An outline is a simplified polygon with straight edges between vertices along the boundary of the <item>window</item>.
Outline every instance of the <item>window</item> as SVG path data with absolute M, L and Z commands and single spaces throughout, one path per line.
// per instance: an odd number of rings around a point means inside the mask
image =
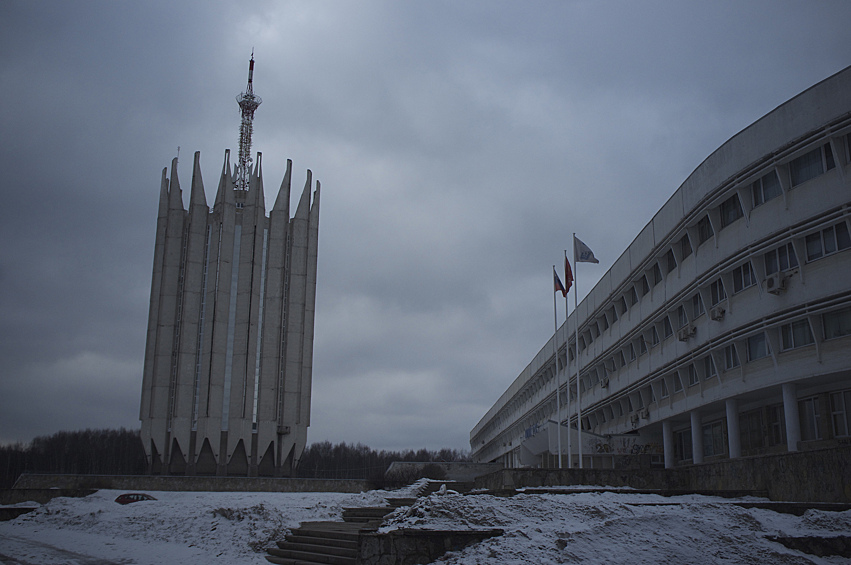
M 746 288 L 753 286 L 756 282 L 755 276 L 750 261 L 733 270 L 732 274 L 733 280 L 733 287 L 734 293 L 740 292 Z
M 643 336 L 639 338 L 639 356 L 641 356 L 647 353 L 648 349 L 646 341 L 644 337 Z
M 620 305 L 621 315 L 627 312 L 629 307 L 628 308 L 627 302 L 625 296 L 620 297 Z M 634 289 L 631 290 L 634 292 Z
M 653 274 L 653 284 L 654 286 L 660 283 L 663 279 L 662 271 L 658 263 L 655 263 L 652 270 Z
M 677 313 L 678 328 L 682 328 L 688 324 L 688 320 L 684 306 L 680 305 L 678 308 Z
M 667 384 L 664 378 L 659 381 L 660 385 L 660 394 L 661 398 L 665 398 L 669 397 L 669 393 Z
M 754 208 L 780 195 L 782 191 L 778 178 L 775 171 L 771 171 L 753 183 L 751 189 Z
M 693 313 L 692 320 L 697 318 L 705 313 L 705 309 L 701 295 L 697 292 L 692 298 L 692 309 Z
M 701 245 L 709 239 L 715 234 L 708 216 L 704 216 L 697 224 L 699 245 Z
M 830 394 L 830 406 L 834 437 L 846 437 L 851 436 L 851 390 L 836 392 Z
M 710 285 L 711 306 L 714 306 L 727 298 L 726 293 L 724 289 L 723 283 L 720 278 L 719 278 Z
M 668 316 L 663 317 L 663 334 L 665 339 L 669 338 L 673 334 L 673 330 L 672 325 Z
M 609 326 L 608 321 L 606 316 L 604 315 L 600 317 L 600 324 L 602 327 L 602 331 L 608 330 Z
M 814 338 L 808 320 L 800 320 L 795 322 L 781 326 L 782 349 L 787 350 L 805 346 L 814 343 Z
M 785 414 L 784 409 L 782 404 L 778 404 L 767 407 L 766 412 L 769 431 L 768 440 L 768 446 L 780 445 L 786 443 Z
M 676 269 L 677 263 L 672 249 L 667 252 L 665 256 L 666 274 L 671 272 Z
M 586 348 L 586 344 L 585 341 L 584 336 L 580 336 L 579 339 L 579 350 L 582 351 Z
M 851 237 L 846 223 L 843 221 L 833 226 L 831 226 L 813 234 L 806 236 L 807 261 L 812 261 L 833 253 L 851 247 Z
M 711 355 L 707 355 L 703 360 L 704 366 L 704 380 L 707 380 L 712 377 L 717 376 L 717 373 L 714 361 Z
M 753 361 L 769 356 L 769 350 L 765 333 L 761 331 L 761 333 L 751 336 L 747 339 L 748 361 Z
M 655 325 L 650 328 L 651 347 L 657 345 L 660 341 L 659 335 Z
M 699 378 L 697 370 L 694 364 L 690 364 L 688 367 L 688 382 L 690 387 L 695 386 L 699 384 Z
M 617 322 L 618 318 L 617 309 L 613 306 L 612 306 L 609 311 L 609 316 L 611 319 L 611 323 L 613 324 L 616 320 Z
M 629 346 L 629 358 L 630 362 L 634 361 L 635 360 L 637 356 L 636 355 L 635 347 L 631 344 Z
M 740 365 L 738 354 L 736 348 L 734 344 L 731 344 L 724 348 L 725 358 L 725 370 L 730 370 Z
M 722 202 L 720 206 L 721 224 L 722 229 L 726 227 L 742 217 L 743 217 L 743 213 L 740 201 L 737 194 L 734 195 Z
M 675 458 L 679 461 L 688 461 L 692 460 L 692 442 L 690 430 L 682 430 L 674 433 L 674 450 Z
M 801 439 L 804 441 L 811 441 L 821 439 L 819 431 L 819 425 L 820 419 L 818 397 L 813 397 L 799 400 L 799 410 L 801 429 Z
M 673 388 L 674 392 L 681 392 L 683 389 L 682 381 L 677 373 L 674 373 L 673 378 Z
M 752 452 L 764 447 L 763 418 L 762 410 L 755 410 L 753 411 L 741 414 L 740 419 L 740 431 L 741 447 L 743 452 Z
M 851 308 L 825 313 L 823 317 L 823 322 L 824 336 L 826 340 L 851 335 Z
M 619 352 L 620 366 L 622 367 L 627 365 L 627 363 L 626 359 L 622 350 Z
M 680 253 L 683 260 L 690 255 L 693 251 L 688 234 L 685 234 L 679 241 Z
M 643 275 L 639 282 L 639 283 L 641 287 L 641 292 L 642 296 L 646 295 L 650 290 L 650 287 L 646 275 Z
M 791 182 L 793 187 L 803 183 L 816 177 L 831 169 L 835 166 L 829 142 L 821 147 L 813 150 L 793 160 L 789 163 Z
M 722 422 L 720 420 L 702 426 L 703 440 L 703 456 L 708 457 L 722 455 L 726 452 L 726 448 L 724 438 Z
M 790 242 L 780 247 L 765 254 L 764 259 L 766 274 L 769 275 L 778 272 L 782 272 L 797 267 L 798 263 L 793 245 Z

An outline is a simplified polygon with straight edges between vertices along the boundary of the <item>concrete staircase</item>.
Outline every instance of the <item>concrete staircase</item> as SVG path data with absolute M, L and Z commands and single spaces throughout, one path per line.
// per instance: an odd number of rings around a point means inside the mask
M 276 542 L 277 547 L 268 549 L 266 558 L 269 562 L 281 565 L 355 565 L 359 548 L 359 537 L 361 532 L 377 530 L 385 517 L 397 508 L 412 505 L 418 497 L 426 496 L 438 492 L 443 488 L 460 492 L 466 492 L 473 488 L 474 484 L 449 481 L 431 481 L 423 485 L 413 498 L 387 498 L 387 506 L 373 507 L 343 508 L 342 522 L 305 522 L 285 536 L 285 539 Z
M 285 536 L 284 540 L 276 542 L 277 547 L 268 549 L 266 558 L 269 562 L 281 565 L 355 565 L 359 548 L 358 544 L 360 533 L 365 530 L 374 530 L 378 528 L 386 515 L 390 514 L 398 507 L 413 504 L 416 498 L 387 498 L 388 506 L 374 507 L 344 508 L 342 514 L 343 522 L 305 522 Z

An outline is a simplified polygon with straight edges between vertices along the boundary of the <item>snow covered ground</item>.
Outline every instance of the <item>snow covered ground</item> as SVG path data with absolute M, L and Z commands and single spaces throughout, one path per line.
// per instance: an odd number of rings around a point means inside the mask
M 612 564 L 677 563 L 848 563 L 846 558 L 809 556 L 768 540 L 765 536 L 824 536 L 851 535 L 851 511 L 839 513 L 810 510 L 801 517 L 732 505 L 730 500 L 700 496 L 665 497 L 643 494 L 606 492 L 567 494 L 536 494 L 532 491 L 509 498 L 480 495 L 433 495 L 390 515 L 383 529 L 410 527 L 438 529 L 502 528 L 506 534 L 443 557 L 437 564 L 599 563 Z M 387 492 L 376 491 L 360 494 L 320 493 L 228 493 L 150 492 L 157 500 L 121 506 L 113 501 L 122 491 L 103 490 L 83 499 L 59 498 L 16 520 L 0 523 L 0 564 L 19 565 L 204 564 L 266 564 L 262 550 L 301 521 L 339 519 L 342 507 L 382 505 Z M 391 496 L 408 496 L 409 491 L 394 491 Z

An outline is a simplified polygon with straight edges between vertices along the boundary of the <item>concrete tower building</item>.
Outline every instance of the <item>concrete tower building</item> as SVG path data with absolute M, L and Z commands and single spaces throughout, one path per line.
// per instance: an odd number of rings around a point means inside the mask
M 320 186 L 317 180 L 311 203 L 312 176 L 310 170 L 294 215 L 290 217 L 290 190 L 292 162 L 288 160 L 286 172 L 271 213 L 266 215 L 260 152 L 252 164 L 250 150 L 253 113 L 261 101 L 252 91 L 253 57 L 251 59 L 248 89 L 237 98 L 242 112 L 239 162 L 231 172 L 230 151 L 226 152 L 213 208 L 208 207 L 201 175 L 199 152 L 195 152 L 188 210 L 184 207 L 175 158 L 169 177 L 165 168 L 162 173 L 140 412 L 141 434 L 151 474 L 285 476 L 290 475 L 304 449 L 310 414 Z

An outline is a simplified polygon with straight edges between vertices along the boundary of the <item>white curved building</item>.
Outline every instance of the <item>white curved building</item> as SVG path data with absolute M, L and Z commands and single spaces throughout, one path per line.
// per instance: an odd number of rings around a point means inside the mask
M 578 320 L 579 401 L 583 434 L 570 434 L 573 467 L 581 445 L 584 467 L 672 466 L 725 458 L 827 447 L 851 441 L 851 66 L 798 95 L 734 136 L 706 159 L 673 194 L 578 307 L 470 433 L 472 456 L 478 462 L 502 462 L 508 467 L 558 465 L 556 430 L 561 429 L 563 453 L 567 453 L 567 425 L 577 428 L 576 370 L 574 325 Z M 561 415 L 556 414 L 556 382 L 561 382 Z M 571 396 L 568 410 L 565 380 L 569 373 Z M 559 379 L 556 375 L 555 345 L 558 349 Z

